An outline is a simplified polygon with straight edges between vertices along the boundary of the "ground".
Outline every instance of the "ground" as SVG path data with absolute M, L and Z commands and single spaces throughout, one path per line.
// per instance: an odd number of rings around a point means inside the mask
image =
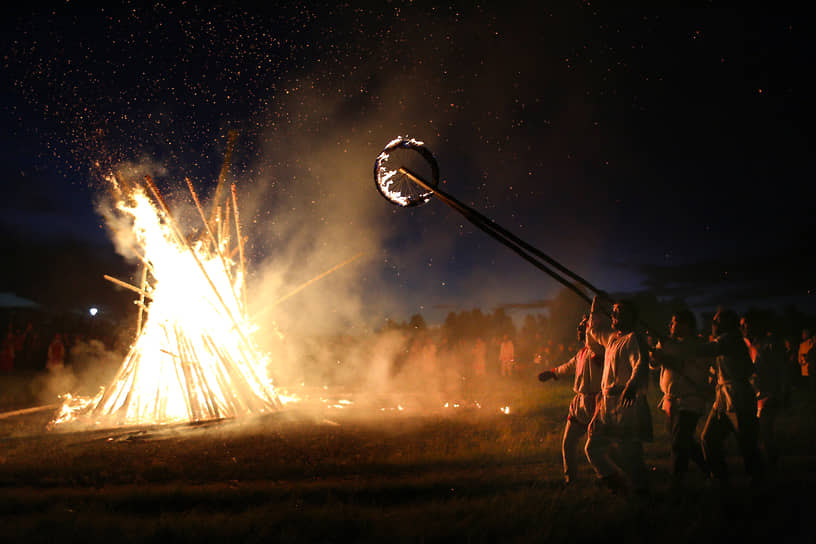
M 358 401 L 343 408 L 299 405 L 276 414 L 251 419 L 176 426 L 76 431 L 69 429 L 46 430 L 50 410 L 0 419 L 0 542 L 98 542 L 104 539 L 119 542 L 185 541 L 196 542 L 353 542 L 522 541 L 573 542 L 607 540 L 634 542 L 694 542 L 740 538 L 810 542 L 816 448 L 811 438 L 816 427 L 816 400 L 803 393 L 796 394 L 779 422 L 779 440 L 786 454 L 763 490 L 749 488 L 732 440 L 729 463 L 735 478 L 733 493 L 724 493 L 692 468 L 685 493 L 671 493 L 668 483 L 668 443 L 660 413 L 654 410 L 656 439 L 646 447 L 652 497 L 641 503 L 597 487 L 587 464 L 582 464 L 579 481 L 567 487 L 561 482 L 560 437 L 570 395 L 569 384 L 518 380 L 494 383 L 479 404 L 417 407 L 416 396 L 404 411 L 377 409 L 373 402 Z M 18 408 L 12 394 L 2 411 Z M 509 415 L 499 410 L 509 405 Z

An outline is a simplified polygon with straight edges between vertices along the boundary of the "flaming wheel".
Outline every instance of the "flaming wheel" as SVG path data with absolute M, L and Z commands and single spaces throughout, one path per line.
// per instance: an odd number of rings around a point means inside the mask
M 422 142 L 406 137 L 399 137 L 387 145 L 376 159 L 374 166 L 374 176 L 377 189 L 382 196 L 391 203 L 403 207 L 417 206 L 428 202 L 433 195 L 433 191 L 427 189 L 418 184 L 405 174 L 399 171 L 402 166 L 421 178 L 432 190 L 437 187 L 439 179 L 439 171 L 437 163 L 432 153 L 426 148 Z

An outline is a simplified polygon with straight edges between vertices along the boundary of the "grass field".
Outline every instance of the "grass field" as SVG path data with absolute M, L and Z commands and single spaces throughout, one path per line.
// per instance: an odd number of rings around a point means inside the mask
M 247 421 L 225 421 L 191 425 L 68 432 L 44 431 L 50 412 L 0 419 L 0 542 L 142 542 L 165 541 L 214 542 L 572 542 L 595 541 L 634 542 L 695 542 L 742 538 L 752 541 L 813 542 L 812 530 L 816 416 L 815 400 L 799 394 L 779 421 L 779 441 L 785 456 L 764 490 L 750 491 L 739 457 L 728 459 L 734 475 L 734 494 L 723 494 L 691 467 L 686 494 L 672 495 L 668 485 L 668 443 L 661 416 L 654 411 L 656 440 L 645 447 L 653 499 L 643 504 L 596 487 L 587 463 L 581 466 L 582 480 L 566 488 L 561 484 L 560 437 L 571 393 L 566 382 L 544 385 L 531 381 L 497 382 L 474 404 L 445 408 L 437 403 L 425 406 L 414 396 L 403 411 L 379 410 L 376 401 L 357 398 L 342 410 L 318 404 L 294 406 L 281 413 Z M 733 440 L 728 451 L 737 454 Z M 509 405 L 509 415 L 498 410 Z

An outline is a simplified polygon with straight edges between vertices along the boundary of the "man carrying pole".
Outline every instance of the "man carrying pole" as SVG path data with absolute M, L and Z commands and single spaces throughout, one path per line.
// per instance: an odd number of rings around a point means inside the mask
M 601 482 L 614 491 L 632 491 L 642 498 L 648 495 L 647 471 L 644 463 L 642 441 L 652 441 L 652 427 L 651 416 L 646 399 L 649 378 L 648 351 L 645 342 L 634 330 L 638 318 L 637 309 L 631 301 L 621 301 L 612 306 L 610 322 L 600 308 L 601 304 L 597 295 L 593 299 L 587 332 L 588 337 L 605 348 L 601 390 L 594 416 L 588 427 L 587 456 Z M 613 448 L 617 450 L 614 456 L 618 463 L 613 460 L 612 452 Z
M 701 446 L 694 436 L 698 421 L 707 408 L 710 387 L 708 383 L 708 362 L 700 354 L 702 343 L 696 335 L 696 319 L 690 310 L 682 310 L 673 314 L 670 325 L 670 334 L 668 339 L 660 340 L 652 355 L 651 367 L 660 369 L 659 383 L 663 396 L 660 402 L 660 408 L 667 414 L 667 425 L 671 439 L 671 459 L 672 487 L 679 490 L 688 468 L 689 459 L 693 460 L 707 476 L 708 472 Z
M 746 315 L 741 319 L 740 326 L 754 366 L 754 373 L 752 377 L 752 384 L 756 392 L 759 444 L 768 470 L 774 470 L 778 464 L 779 452 L 775 430 L 775 424 L 783 403 L 788 386 L 784 363 L 784 354 L 775 336 L 752 315 Z
M 543 382 L 567 376 L 574 371 L 574 388 L 575 395 L 570 405 L 562 442 L 562 453 L 565 484 L 569 484 L 575 480 L 576 456 L 577 444 L 581 437 L 585 435 L 595 410 L 597 396 L 600 391 L 604 357 L 603 347 L 590 340 L 586 333 L 588 316 L 584 316 L 577 329 L 578 341 L 582 346 L 579 350 L 568 362 L 539 374 L 538 379 Z
M 712 341 L 705 346 L 706 354 L 714 360 L 716 387 L 715 399 L 701 436 L 703 451 L 713 477 L 726 488 L 730 480 L 724 452 L 724 441 L 730 433 L 734 433 L 748 473 L 754 485 L 760 483 L 764 475 L 764 469 L 758 446 L 757 398 L 751 383 L 753 368 L 748 348 L 742 338 L 736 313 L 730 310 L 718 310 L 712 321 Z

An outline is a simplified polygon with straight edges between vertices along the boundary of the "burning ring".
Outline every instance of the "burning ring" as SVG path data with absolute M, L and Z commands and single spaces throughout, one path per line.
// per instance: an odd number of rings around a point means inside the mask
M 424 182 L 432 189 L 437 187 L 439 179 L 439 170 L 437 162 L 432 153 L 425 147 L 423 142 L 410 138 L 401 136 L 390 142 L 383 150 L 377 158 L 374 164 L 374 176 L 377 189 L 383 197 L 393 204 L 404 207 L 417 206 L 428 202 L 434 193 L 422 187 L 400 171 L 401 167 L 407 168 L 421 176 Z

